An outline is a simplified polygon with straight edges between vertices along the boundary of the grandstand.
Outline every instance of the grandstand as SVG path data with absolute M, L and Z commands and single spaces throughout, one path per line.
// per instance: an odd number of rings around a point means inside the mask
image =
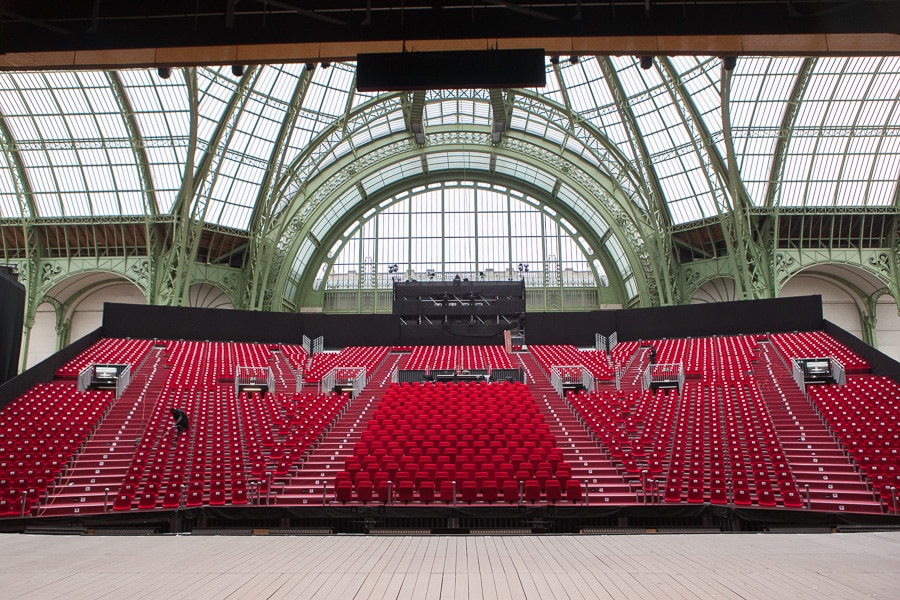
M 154 318 L 148 308 L 109 305 L 104 327 L 73 356 L 60 355 L 42 369 L 49 381 L 28 383 L 30 373 L 11 382 L 26 387 L 0 411 L 0 508 L 6 528 L 57 522 L 106 527 L 136 522 L 167 532 L 239 525 L 246 520 L 269 526 L 316 526 L 341 533 L 385 527 L 471 530 L 476 526 L 512 529 L 545 519 L 542 530 L 563 532 L 635 522 L 682 523 L 728 531 L 767 528 L 774 524 L 877 523 L 899 514 L 900 436 L 894 380 L 874 372 L 865 355 L 875 355 L 836 329 L 818 330 L 630 340 L 599 348 L 566 344 L 417 346 L 397 345 L 351 346 L 307 352 L 303 345 L 277 340 L 238 342 L 106 337 Z M 122 393 L 79 387 L 79 375 L 99 364 L 130 366 L 130 380 Z M 797 382 L 792 364 L 811 357 L 832 360 L 847 372 L 842 382 Z M 756 311 L 810 309 L 809 299 L 733 305 L 735 328 Z M 181 321 L 216 323 L 219 311 L 169 309 L 156 331 L 181 330 Z M 266 372 L 264 388 L 236 385 L 244 369 Z M 178 436 L 168 414 L 177 407 L 189 414 L 191 430 Z M 695 318 L 705 307 L 685 307 L 686 315 Z M 627 324 L 631 311 L 618 311 L 616 321 Z M 663 380 L 676 365 L 682 379 Z M 342 387 L 347 372 L 359 382 Z M 629 338 L 625 329 L 611 338 Z
M 183 596 L 188 597 L 760 597 L 820 595 L 823 572 L 833 596 L 893 597 L 900 567 L 880 535 L 818 543 L 807 536 L 736 537 L 709 533 L 854 532 L 898 526 L 898 396 L 900 337 L 897 233 L 900 229 L 900 40 L 897 1 L 524 2 L 512 0 L 98 2 L 6 0 L 0 20 L 0 532 L 65 533 L 54 545 L 6 535 L 0 586 L 9 597 Z M 177 406 L 188 413 L 192 427 L 178 435 L 168 413 Z M 379 86 L 368 69 L 379 62 L 397 82 Z M 225 547 L 218 534 L 256 536 Z M 122 542 L 79 537 L 128 533 Z M 403 68 L 429 55 L 428 69 Z M 617 544 L 608 534 L 637 534 Z

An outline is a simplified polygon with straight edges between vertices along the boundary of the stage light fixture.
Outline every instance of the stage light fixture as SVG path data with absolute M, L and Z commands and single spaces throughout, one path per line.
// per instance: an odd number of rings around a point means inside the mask
M 232 74 L 237 77 L 240 77 L 244 75 L 245 70 L 245 66 L 243 65 L 232 65 L 231 70 Z
M 171 75 L 171 68 L 169 67 L 159 67 L 158 70 L 158 76 L 162 79 L 169 79 Z
M 640 56 L 640 67 L 645 70 L 651 69 L 653 65 L 653 56 Z

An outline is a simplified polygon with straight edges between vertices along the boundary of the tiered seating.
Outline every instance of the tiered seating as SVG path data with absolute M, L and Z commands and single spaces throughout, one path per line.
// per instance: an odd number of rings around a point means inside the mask
M 83 369 L 92 364 L 129 364 L 136 366 L 146 357 L 153 345 L 153 340 L 145 340 L 114 338 L 104 338 L 99 340 L 86 350 L 56 370 L 56 378 L 67 379 L 76 378 Z
M 307 351 L 300 345 L 291 345 L 283 344 L 279 346 L 283 355 L 295 372 L 302 372 L 306 370 L 309 357 Z
M 893 488 L 900 488 L 900 385 L 886 377 L 874 376 L 849 376 L 845 386 L 829 385 L 808 386 L 808 394 L 834 433 L 878 493 L 886 510 L 893 510 Z
M 584 366 L 597 380 L 613 380 L 615 376 L 613 367 L 608 360 L 605 351 L 586 350 L 582 351 L 571 345 L 530 345 L 529 350 L 541 366 L 545 373 L 549 374 L 553 366 Z
M 719 381 L 727 382 L 743 379 L 750 369 L 755 353 L 756 342 L 754 336 L 722 336 L 720 337 L 667 339 L 650 342 L 657 349 L 657 363 L 682 363 L 687 377 L 713 379 Z
M 626 478 L 639 478 L 645 472 L 651 478 L 665 481 L 664 499 L 668 502 L 699 502 L 747 504 L 775 507 L 778 495 L 797 498 L 797 488 L 757 388 L 738 384 L 698 383 L 688 381 L 680 395 L 677 391 L 637 392 L 626 394 L 600 389 L 589 394 L 568 392 L 567 399 L 596 434 L 598 440 L 621 469 Z
M 186 506 L 246 504 L 251 493 L 266 493 L 268 484 L 292 473 L 316 440 L 340 413 L 350 398 L 345 394 L 256 394 L 235 399 L 231 385 L 172 391 L 156 405 L 127 475 L 115 498 L 113 510 L 175 508 L 183 497 Z M 168 409 L 178 406 L 191 416 L 192 430 L 176 439 Z
M 834 357 L 843 365 L 847 374 L 862 374 L 869 373 L 870 367 L 867 361 L 823 331 L 814 331 L 812 332 L 802 332 L 774 334 L 769 337 L 784 358 L 790 359 L 801 358 Z
M 405 363 L 404 369 L 425 371 L 440 370 L 459 370 L 482 371 L 494 369 L 511 369 L 516 368 L 511 356 L 500 346 L 417 346 L 412 348 L 411 352 Z
M 319 381 L 334 368 L 343 367 L 365 367 L 367 378 L 385 360 L 391 348 L 385 346 L 375 346 L 373 347 L 348 347 L 338 352 L 326 352 L 314 354 L 308 369 L 304 374 L 303 380 L 310 383 Z
M 456 346 L 416 346 L 412 350 L 406 362 L 404 368 L 408 370 L 420 370 L 424 371 L 437 370 L 454 370 L 458 368 Z
M 226 382 L 233 381 L 237 367 L 241 366 L 250 367 L 269 367 L 273 357 L 267 345 L 261 344 L 224 342 L 210 342 L 208 347 L 211 362 L 217 366 L 214 374 L 216 382 Z
M 458 360 L 461 369 L 468 370 L 509 369 L 515 368 L 510 356 L 502 346 L 458 346 Z
M 399 502 L 518 503 L 522 492 L 525 502 L 554 502 L 581 498 L 581 483 L 571 478 L 571 468 L 562 458 L 562 453 L 526 387 L 520 383 L 465 382 L 428 385 L 394 384 L 389 388 L 365 431 L 336 479 L 336 500 L 389 501 L 389 493 Z
M 612 350 L 609 357 L 610 361 L 613 365 L 626 365 L 631 358 L 643 342 L 638 341 L 619 342 Z
M 39 384 L 0 411 L 0 516 L 17 515 L 22 511 L 24 495 L 24 512 L 29 515 L 33 507 L 47 496 L 80 447 L 90 434 L 113 400 L 113 393 L 106 391 L 76 392 L 74 382 Z

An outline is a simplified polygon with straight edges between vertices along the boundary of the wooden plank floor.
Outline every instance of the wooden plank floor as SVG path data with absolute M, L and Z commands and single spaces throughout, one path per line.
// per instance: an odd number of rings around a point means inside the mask
M 0 535 L 0 595 L 4 600 L 53 598 L 126 600 L 151 598 L 228 599 L 445 599 L 450 600 L 611 598 L 616 599 L 732 598 L 777 600 L 870 598 L 895 600 L 900 589 L 900 533 L 854 533 L 850 534 L 754 534 L 603 536 L 424 536 L 420 537 L 352 536 L 304 537 L 100 536 Z

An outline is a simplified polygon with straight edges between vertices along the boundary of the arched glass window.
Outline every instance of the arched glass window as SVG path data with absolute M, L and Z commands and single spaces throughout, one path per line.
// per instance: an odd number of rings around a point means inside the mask
M 592 249 L 571 223 L 531 196 L 503 186 L 471 182 L 444 182 L 400 193 L 366 213 L 365 218 L 345 231 L 345 236 L 332 247 L 329 256 L 334 257 L 330 267 L 324 264 L 314 285 L 319 290 L 390 289 L 394 280 L 451 280 L 457 277 L 473 280 L 497 280 L 524 279 L 528 287 L 607 287 L 608 281 L 600 261 L 592 261 Z

